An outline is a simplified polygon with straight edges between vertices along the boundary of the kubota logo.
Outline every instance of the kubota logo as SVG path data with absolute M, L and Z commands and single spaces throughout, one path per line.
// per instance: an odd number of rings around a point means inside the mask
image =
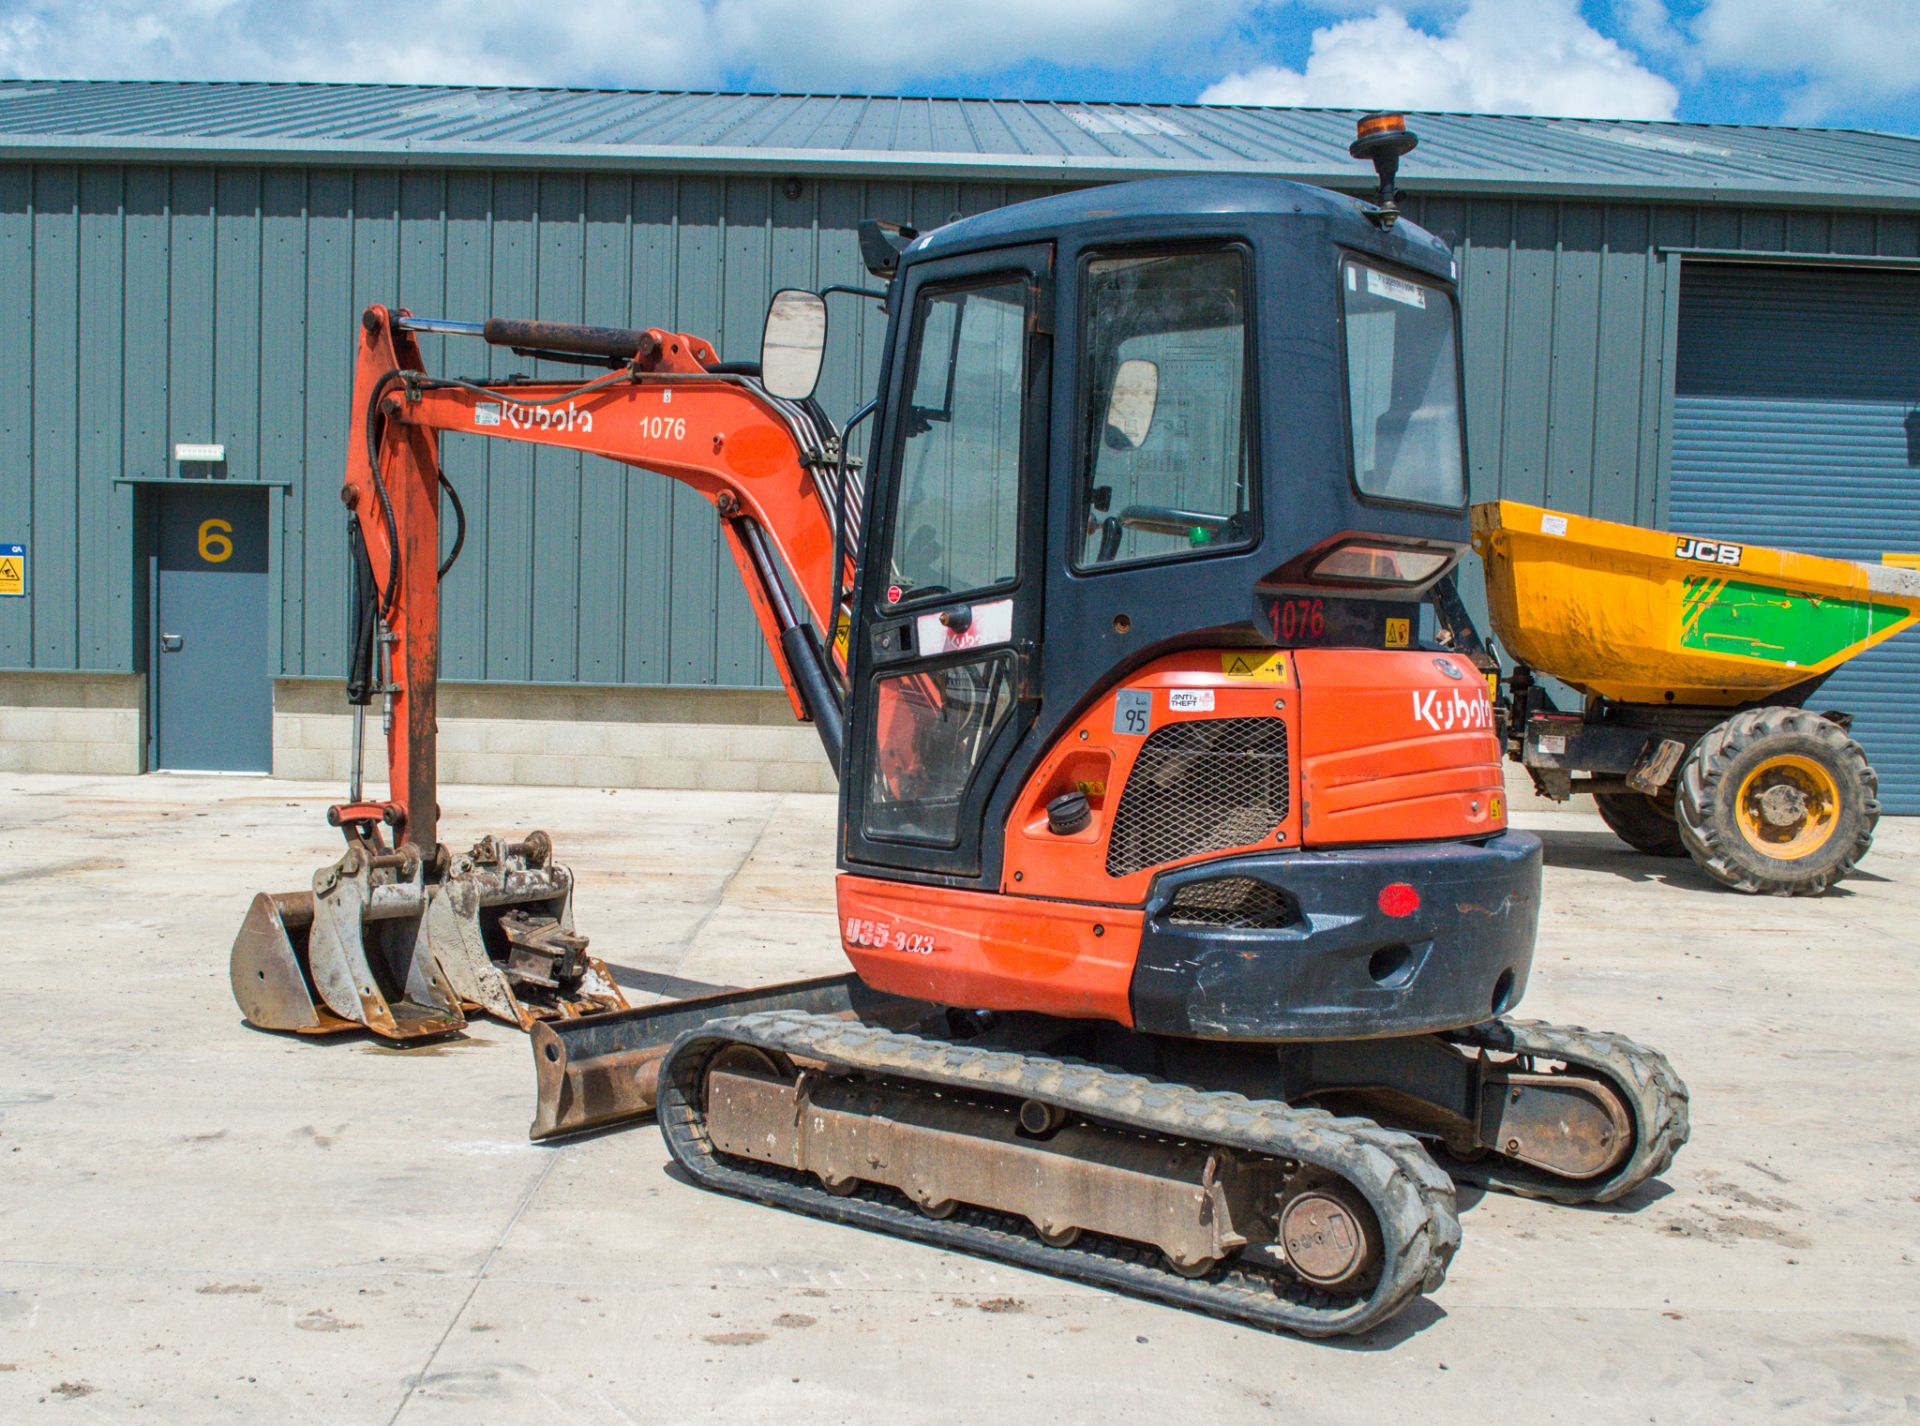
M 1491 728 L 1493 721 L 1491 704 L 1483 689 L 1461 690 L 1430 689 L 1412 691 L 1414 720 L 1438 732 Z
M 518 403 L 482 403 L 475 405 L 474 422 L 476 427 L 505 425 L 518 430 L 551 430 L 591 432 L 593 428 L 593 412 L 577 409 L 571 401 L 563 407 L 530 406 Z

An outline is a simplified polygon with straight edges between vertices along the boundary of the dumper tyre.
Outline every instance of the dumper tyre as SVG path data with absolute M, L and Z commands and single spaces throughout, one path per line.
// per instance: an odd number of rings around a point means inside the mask
M 1594 794 L 1594 801 L 1600 817 L 1612 832 L 1635 850 L 1657 857 L 1683 857 L 1690 854 L 1677 825 L 1673 794 L 1669 791 L 1659 799 L 1636 791 Z
M 1743 711 L 1718 724 L 1696 745 L 1681 767 L 1676 803 L 1678 830 L 1695 862 L 1713 878 L 1738 891 L 1779 895 L 1818 895 L 1848 873 L 1868 849 L 1879 814 L 1877 777 L 1860 745 L 1836 722 L 1799 708 L 1771 707 Z

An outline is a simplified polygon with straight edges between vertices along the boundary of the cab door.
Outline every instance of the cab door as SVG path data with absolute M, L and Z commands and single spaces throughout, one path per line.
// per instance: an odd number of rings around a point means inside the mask
M 910 264 L 902 283 L 899 345 L 890 360 L 888 399 L 859 577 L 862 634 L 854 645 L 847 776 L 843 779 L 844 851 L 848 865 L 971 878 L 981 876 L 984 810 L 996 780 L 1032 718 L 1038 686 L 1052 317 L 1051 244 Z

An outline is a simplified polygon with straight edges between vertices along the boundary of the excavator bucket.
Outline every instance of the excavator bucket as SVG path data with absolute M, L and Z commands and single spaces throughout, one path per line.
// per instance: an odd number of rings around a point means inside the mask
M 430 883 L 419 857 L 360 844 L 351 847 L 338 863 L 315 874 L 312 892 L 256 895 L 233 946 L 229 978 L 245 1019 L 262 1028 L 323 1035 L 364 1026 L 383 1038 L 408 1041 L 462 1030 L 468 1011 L 480 1011 L 526 1029 L 537 1021 L 628 1008 L 604 964 L 586 954 L 586 940 L 571 927 L 571 873 L 554 863 L 545 834 L 536 833 L 521 843 L 490 837 L 450 864 L 444 877 Z
M 315 873 L 310 894 L 256 896 L 234 945 L 229 976 L 246 1019 L 263 1028 L 325 1034 L 362 1025 L 385 1038 L 401 1040 L 446 1034 L 463 1028 L 466 1020 L 456 993 L 429 953 L 424 929 L 429 896 L 420 859 L 407 851 L 389 852 L 357 843 L 338 862 Z
M 521 843 L 486 837 L 465 855 L 454 859 L 446 877 L 432 889 L 426 917 L 428 944 L 434 959 L 464 1003 L 527 1030 L 540 1019 L 567 1018 L 628 1008 L 626 1000 L 603 963 L 586 954 L 587 938 L 574 932 L 571 909 L 572 873 L 553 861 L 550 840 L 537 831 Z
M 259 1027 L 322 1035 L 353 1028 L 355 1022 L 342 1019 L 314 997 L 308 969 L 309 938 L 315 910 L 311 891 L 283 893 L 260 893 L 255 896 L 236 940 L 230 963 L 231 987 L 246 1020 Z

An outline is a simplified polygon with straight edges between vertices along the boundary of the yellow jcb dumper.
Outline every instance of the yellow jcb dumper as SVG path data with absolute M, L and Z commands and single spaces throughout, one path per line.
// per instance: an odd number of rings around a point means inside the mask
M 1711 877 L 1737 890 L 1791 895 L 1818 894 L 1847 873 L 1867 851 L 1879 813 L 1876 776 L 1843 711 L 1811 712 L 1805 705 L 1836 667 L 1920 620 L 1920 572 L 1652 530 L 1499 500 L 1472 508 L 1473 544 L 1484 560 L 1487 603 L 1494 635 L 1516 665 L 1502 699 L 1509 756 L 1527 767 L 1539 792 L 1558 800 L 1587 791 L 1610 828 L 1633 847 L 1655 855 L 1690 855 Z M 1562 711 L 1533 675 L 1550 674 L 1585 696 L 1579 711 Z M 1473 640 L 1462 612 L 1441 602 L 1442 620 Z

